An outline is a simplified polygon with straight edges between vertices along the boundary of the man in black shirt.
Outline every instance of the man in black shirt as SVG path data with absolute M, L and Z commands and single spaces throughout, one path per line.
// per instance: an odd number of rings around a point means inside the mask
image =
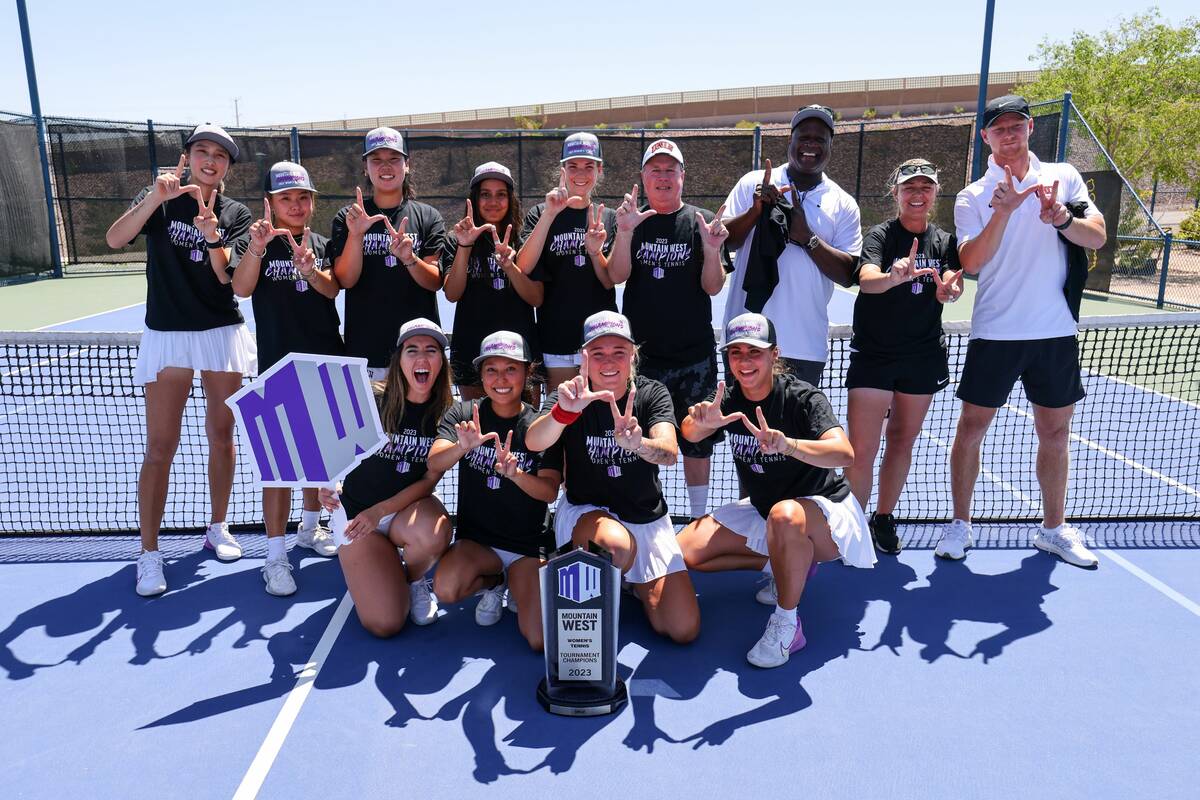
M 721 208 L 716 215 L 682 202 L 685 171 L 682 152 L 676 143 L 664 138 L 651 143 L 643 155 L 641 177 L 648 203 L 640 208 L 636 184 L 617 211 L 615 239 L 608 271 L 614 282 L 626 282 L 622 309 L 640 346 L 639 372 L 664 384 L 670 392 L 678 423 L 691 405 L 711 395 L 717 384 L 717 371 L 713 337 L 711 297 L 720 294 L 729 260 L 722 246 L 729 233 L 720 220 Z M 722 436 L 718 432 L 713 438 L 695 443 L 681 443 L 692 518 L 702 516 L 706 511 L 712 447 Z

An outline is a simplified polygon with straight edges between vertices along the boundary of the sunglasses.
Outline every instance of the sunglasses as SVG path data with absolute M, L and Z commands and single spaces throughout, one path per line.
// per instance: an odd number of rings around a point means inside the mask
M 937 173 L 936 167 L 930 164 L 912 164 L 899 167 L 897 171 L 897 177 L 908 177 L 916 175 L 922 175 L 936 177 Z

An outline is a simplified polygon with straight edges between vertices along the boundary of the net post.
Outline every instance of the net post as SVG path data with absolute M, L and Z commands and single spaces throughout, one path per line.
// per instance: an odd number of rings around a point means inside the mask
M 757 170 L 761 168 L 761 157 L 762 135 L 761 126 L 755 125 L 753 133 L 752 158 L 751 170 Z
M 36 128 L 48 223 L 48 236 L 54 278 L 63 278 L 62 259 L 59 244 L 52 183 L 50 173 L 46 128 L 41 110 L 25 0 L 16 1 L 32 113 Z
M 1156 307 L 1161 310 L 1164 306 L 1167 285 L 1169 262 L 1173 236 L 1169 230 L 1164 233 L 1164 240 L 1163 251 L 1160 274 L 1159 289 L 1156 303 Z
M 1060 163 L 1065 162 L 1067 153 L 1067 138 L 1069 134 L 1070 113 L 1073 107 L 1072 94 L 1070 91 L 1065 91 L 1062 98 L 1058 136 L 1056 161 Z
M 290 138 L 291 160 L 297 164 L 301 163 L 300 148 L 300 142 L 298 128 L 293 126 L 290 132 Z
M 147 129 L 147 144 L 152 183 L 157 180 L 158 172 L 158 166 L 156 142 L 154 124 L 152 119 L 147 119 L 146 123 Z

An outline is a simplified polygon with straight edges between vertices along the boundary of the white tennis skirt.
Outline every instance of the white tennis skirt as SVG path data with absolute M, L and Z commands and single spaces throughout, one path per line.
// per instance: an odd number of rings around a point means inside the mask
M 813 501 L 823 513 L 829 526 L 832 539 L 836 545 L 843 563 L 853 567 L 870 568 L 876 563 L 876 557 L 865 515 L 853 494 L 848 494 L 846 498 L 837 503 L 822 496 L 799 498 Z M 769 555 L 767 545 L 767 522 L 746 497 L 720 507 L 711 513 L 714 520 L 731 531 L 746 538 L 747 547 L 762 555 Z
M 257 374 L 257 349 L 256 342 L 244 323 L 200 331 L 161 331 L 146 329 L 143 333 L 134 372 L 134 382 L 138 385 L 154 382 L 162 369 L 172 367 L 215 372 L 235 372 L 247 376 Z

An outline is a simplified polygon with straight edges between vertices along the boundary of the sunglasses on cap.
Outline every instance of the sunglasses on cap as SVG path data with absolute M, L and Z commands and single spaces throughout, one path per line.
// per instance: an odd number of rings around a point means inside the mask
M 916 175 L 937 176 L 937 168 L 931 164 L 909 164 L 898 168 L 897 173 L 897 177 L 908 177 Z

